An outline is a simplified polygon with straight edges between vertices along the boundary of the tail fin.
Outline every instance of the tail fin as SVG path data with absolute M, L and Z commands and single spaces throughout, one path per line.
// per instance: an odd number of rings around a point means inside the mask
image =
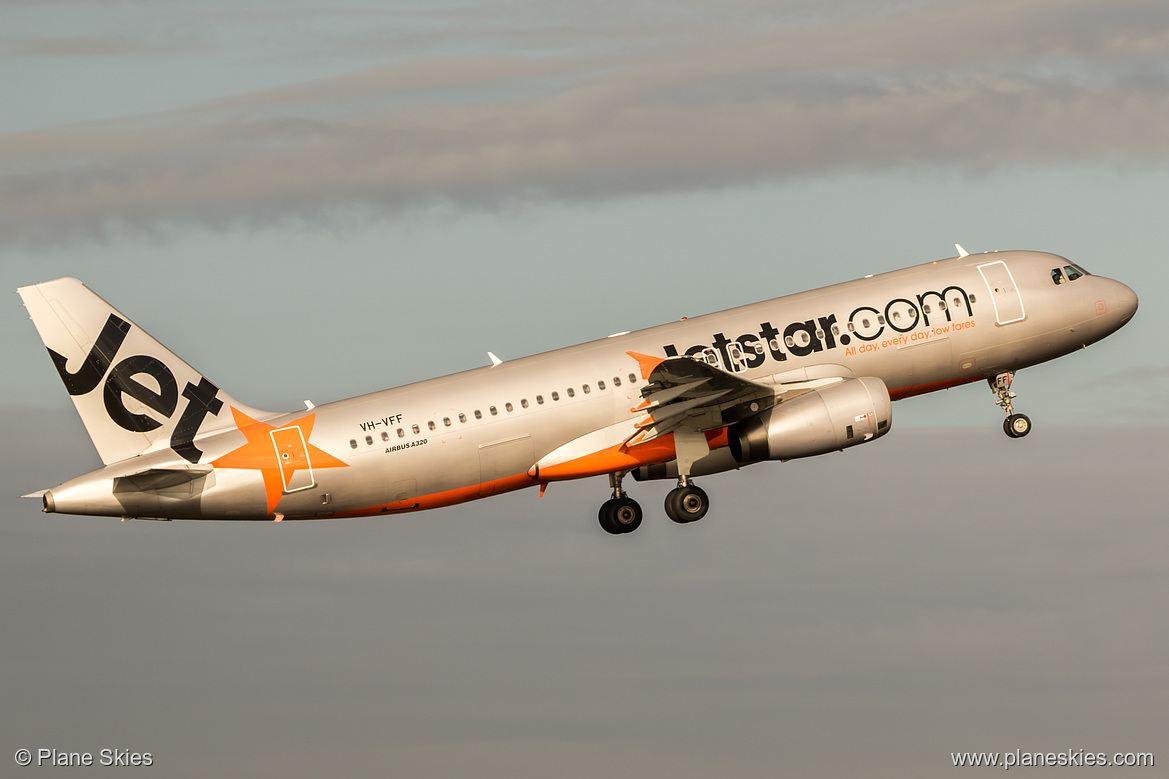
M 194 464 L 204 455 L 197 445 L 199 437 L 236 427 L 228 408 L 232 406 L 257 419 L 273 416 L 239 404 L 76 279 L 64 278 L 17 289 L 47 349 L 104 464 L 109 464 L 167 447 Z

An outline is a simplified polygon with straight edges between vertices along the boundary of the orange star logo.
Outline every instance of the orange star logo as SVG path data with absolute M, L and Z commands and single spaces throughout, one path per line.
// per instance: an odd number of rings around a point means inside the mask
M 237 427 L 247 440 L 244 445 L 212 461 L 211 466 L 220 468 L 259 470 L 263 479 L 269 515 L 274 511 L 283 493 L 287 492 L 296 471 L 338 467 L 349 467 L 345 463 L 308 442 L 315 422 L 315 412 L 293 421 L 279 428 L 254 420 L 232 406 L 231 410 Z

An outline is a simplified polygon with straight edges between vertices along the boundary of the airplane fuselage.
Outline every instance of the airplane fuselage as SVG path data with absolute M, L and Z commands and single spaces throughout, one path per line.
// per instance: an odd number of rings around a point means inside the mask
M 175 436 L 143 453 L 55 487 L 45 495 L 46 509 L 68 513 L 166 518 L 293 519 L 366 516 L 434 508 L 553 481 L 615 472 L 649 474 L 677 457 L 671 434 L 641 441 L 617 435 L 635 421 L 655 364 L 685 356 L 745 381 L 771 387 L 815 386 L 817 380 L 874 377 L 883 382 L 893 400 L 1007 374 L 1076 351 L 1114 332 L 1132 317 L 1137 299 L 1128 286 L 1086 274 L 1059 256 L 1034 252 L 1003 252 L 956 257 L 671 323 L 290 413 L 254 419 L 191 390 L 178 399 L 167 420 L 236 419 L 219 433 Z M 703 428 L 714 471 L 728 467 L 728 427 Z M 115 365 L 124 356 L 119 352 L 105 362 Z

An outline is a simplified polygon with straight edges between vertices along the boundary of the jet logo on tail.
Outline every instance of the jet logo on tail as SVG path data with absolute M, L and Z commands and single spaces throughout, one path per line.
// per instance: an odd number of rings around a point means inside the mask
M 83 396 L 95 390 L 105 376 L 103 399 L 107 414 L 119 427 L 132 432 L 148 432 L 162 427 L 163 423 L 150 416 L 129 411 L 125 400 L 127 396 L 170 420 L 177 410 L 179 394 L 174 374 L 160 359 L 147 355 L 130 355 L 111 367 L 133 325 L 111 313 L 94 345 L 76 372 L 70 372 L 67 367 L 68 358 L 51 349 L 49 353 L 70 395 Z M 181 393 L 188 402 L 174 428 L 170 442 L 171 449 L 192 463 L 198 463 L 203 453 L 192 443 L 206 415 L 216 416 L 222 408 L 222 401 L 216 398 L 220 388 L 201 376 L 198 385 L 188 382 Z M 149 375 L 157 384 L 157 390 L 136 379 L 140 375 Z

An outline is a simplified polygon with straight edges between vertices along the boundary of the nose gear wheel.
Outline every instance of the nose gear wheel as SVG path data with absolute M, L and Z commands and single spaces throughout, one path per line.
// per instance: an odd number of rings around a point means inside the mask
M 1016 414 L 1013 409 L 1012 400 L 1018 396 L 1010 390 L 1014 374 L 1013 372 L 1003 372 L 992 379 L 988 379 L 988 383 L 996 395 L 996 404 L 1002 408 L 1007 415 L 1004 425 L 1004 431 L 1010 438 L 1020 438 L 1025 436 L 1030 432 L 1032 427 L 1031 420 L 1025 414 Z

